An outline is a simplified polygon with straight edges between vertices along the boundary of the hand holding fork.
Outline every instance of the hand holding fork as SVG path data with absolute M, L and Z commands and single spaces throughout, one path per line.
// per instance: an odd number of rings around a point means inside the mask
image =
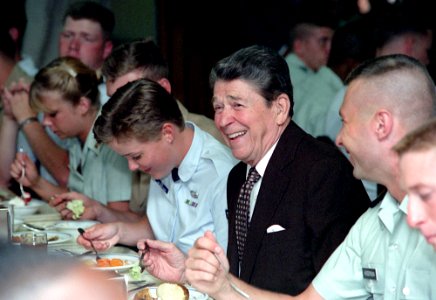
M 23 185 L 22 183 L 25 177 L 26 171 L 25 166 L 22 166 L 22 169 L 19 184 L 21 193 L 21 197 L 25 203 L 25 205 L 29 205 L 28 204 L 31 200 L 31 195 L 28 193 L 24 191 Z M 19 148 L 19 153 L 24 153 L 24 151 L 22 147 Z

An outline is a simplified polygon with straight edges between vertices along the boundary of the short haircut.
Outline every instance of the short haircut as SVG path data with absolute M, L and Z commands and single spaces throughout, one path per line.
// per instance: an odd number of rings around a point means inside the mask
M 138 40 L 123 44 L 115 48 L 107 58 L 106 58 L 102 67 L 102 75 L 109 80 L 114 80 L 132 71 L 139 70 L 143 73 L 143 77 L 152 80 L 157 81 L 163 78 L 168 78 L 168 74 L 169 72 L 167 63 L 157 45 L 151 40 Z
M 382 56 L 367 60 L 352 70 L 344 82 L 349 85 L 358 80 L 364 84 L 368 92 L 372 91 L 378 95 L 363 99 L 359 99 L 362 109 L 369 109 L 375 106 L 388 108 L 400 118 L 403 126 L 409 130 L 416 128 L 417 124 L 421 124 L 423 120 L 427 120 L 435 115 L 436 105 L 436 94 L 435 85 L 425 66 L 420 62 L 414 58 L 401 54 L 390 55 Z
M 95 71 L 86 66 L 78 59 L 70 57 L 62 57 L 55 59 L 37 73 L 31 85 L 30 92 L 30 105 L 36 110 L 44 110 L 41 100 L 43 93 L 47 91 L 58 91 L 62 96 L 64 100 L 75 106 L 79 103 L 81 96 L 89 98 L 93 107 L 100 107 L 99 89 L 98 91 L 99 80 Z
M 105 105 L 103 106 L 101 114 L 96 121 L 93 130 L 95 137 L 98 142 L 107 144 L 114 140 L 118 140 L 135 139 L 139 141 L 144 142 L 159 140 L 162 128 L 165 123 L 172 123 L 183 130 L 184 126 L 184 120 L 175 98 L 156 82 L 148 79 L 140 79 L 128 83 L 118 89 Z
M 253 45 L 239 50 L 227 57 L 218 61 L 216 65 L 212 69 L 209 80 L 212 90 L 216 81 L 221 80 L 225 81 L 242 80 L 250 84 L 258 90 L 259 94 L 265 98 L 268 106 L 281 94 L 286 93 L 290 100 L 290 105 L 289 116 L 293 116 L 293 88 L 291 82 L 290 74 L 288 65 L 283 57 L 276 51 L 265 46 Z
M 394 147 L 393 149 L 397 154 L 402 155 L 408 152 L 417 151 L 423 151 L 432 149 L 436 149 L 436 118 L 434 118 L 419 127 L 405 135 Z
M 403 36 L 407 34 L 412 34 L 425 37 L 429 35 L 428 26 L 423 22 L 419 20 L 415 17 L 409 17 L 404 15 L 391 13 L 389 14 L 378 16 L 375 21 L 374 38 L 374 45 L 376 48 L 380 48 L 386 45 L 397 38 Z
M 109 39 L 114 29 L 115 25 L 115 17 L 112 11 L 104 6 L 92 1 L 79 1 L 71 4 L 67 10 L 64 15 L 63 22 L 65 22 L 66 18 L 70 17 L 74 20 L 88 19 L 93 21 L 99 23 L 103 31 L 104 37 L 107 39 Z

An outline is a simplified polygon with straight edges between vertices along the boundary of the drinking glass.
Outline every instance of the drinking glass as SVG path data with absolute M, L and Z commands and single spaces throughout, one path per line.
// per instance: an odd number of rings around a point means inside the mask
M 47 234 L 48 233 L 42 232 L 27 232 L 22 234 L 21 235 L 21 246 L 43 250 L 47 250 L 48 243 Z

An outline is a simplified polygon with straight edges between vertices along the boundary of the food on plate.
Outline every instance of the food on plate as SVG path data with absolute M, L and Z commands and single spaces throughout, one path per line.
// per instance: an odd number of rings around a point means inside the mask
M 53 235 L 55 236 L 52 236 L 48 238 L 48 242 L 53 242 L 59 240 L 59 236 Z
M 134 300 L 157 300 L 155 299 L 164 300 L 189 300 L 189 290 L 183 285 L 176 283 L 170 283 L 166 282 L 159 285 L 156 290 L 156 295 L 152 295 L 155 293 L 150 293 L 150 288 L 145 288 L 141 290 L 135 294 Z M 152 296 L 157 296 L 155 297 Z
M 20 244 L 21 242 L 22 241 L 20 236 L 18 235 L 13 235 L 11 239 L 13 243 L 15 243 Z M 54 242 L 60 239 L 59 236 L 55 235 L 50 235 L 47 240 L 49 242 Z
M 97 260 L 97 267 L 115 267 L 122 266 L 124 265 L 124 261 L 118 258 L 101 258 Z
M 31 194 L 27 192 L 24 192 L 22 196 L 22 198 L 24 201 L 25 205 L 27 205 L 32 199 Z
M 163 300 L 188 300 L 189 298 L 189 290 L 184 286 L 180 284 L 176 283 L 161 283 L 158 287 L 156 292 L 158 299 Z
M 11 239 L 13 243 L 20 244 L 21 242 L 21 237 L 16 235 L 13 235 Z
M 20 197 L 17 196 L 13 197 L 13 198 L 9 200 L 9 205 L 14 205 L 16 207 L 24 207 L 26 205 L 25 201 Z
M 83 201 L 79 199 L 75 199 L 70 201 L 66 204 L 67 209 L 71 210 L 73 214 L 72 218 L 75 220 L 79 219 L 84 212 L 85 208 L 84 209 Z
M 135 300 L 151 300 L 158 299 L 153 297 L 152 297 L 148 288 L 144 288 L 135 294 L 134 299 Z
M 129 271 L 129 275 L 132 280 L 140 280 L 141 278 L 141 267 L 138 265 L 134 265 Z

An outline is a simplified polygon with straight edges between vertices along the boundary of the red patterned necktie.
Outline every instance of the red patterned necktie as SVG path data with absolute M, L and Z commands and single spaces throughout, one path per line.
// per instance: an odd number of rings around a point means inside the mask
M 254 185 L 261 177 L 254 167 L 251 167 L 247 179 L 241 188 L 237 203 L 236 210 L 236 221 L 235 219 L 237 245 L 238 251 L 239 261 L 242 262 L 242 260 L 248 229 L 248 225 L 250 206 L 250 195 Z

